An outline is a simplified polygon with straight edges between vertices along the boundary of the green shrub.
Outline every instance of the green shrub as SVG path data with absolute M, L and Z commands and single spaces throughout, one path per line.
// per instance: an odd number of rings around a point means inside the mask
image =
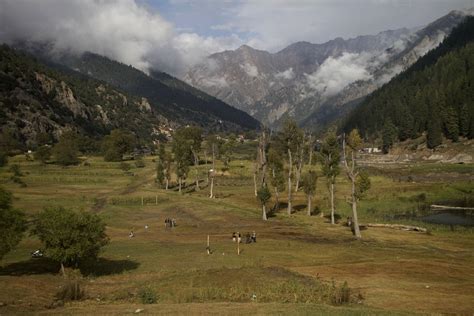
M 57 293 L 56 294 L 56 299 L 63 301 L 73 301 L 82 300 L 85 296 L 85 292 L 81 287 L 79 280 L 67 280 L 61 287 Z
M 135 166 L 138 168 L 143 168 L 145 167 L 145 163 L 143 159 L 142 158 L 138 158 L 135 162 Z
M 126 172 L 130 170 L 131 168 L 130 164 L 125 162 L 123 162 L 119 164 L 120 168 L 121 169 Z
M 157 302 L 157 297 L 156 293 L 153 289 L 149 287 L 146 287 L 141 289 L 140 290 L 138 294 L 138 295 L 140 299 L 141 303 L 146 304 L 153 304 Z
M 20 167 L 18 164 L 14 164 L 10 166 L 9 171 L 12 172 L 15 177 L 20 177 L 24 175 L 22 173 Z

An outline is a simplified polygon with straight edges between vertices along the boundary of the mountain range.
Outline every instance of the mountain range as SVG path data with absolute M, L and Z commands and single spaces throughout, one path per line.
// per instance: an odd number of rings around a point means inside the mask
M 405 28 L 381 32 L 375 35 L 367 35 L 349 39 L 337 38 L 322 44 L 314 44 L 306 42 L 297 42 L 275 53 L 254 49 L 245 45 L 235 50 L 218 53 L 209 56 L 206 60 L 190 69 L 183 79 L 191 85 L 219 98 L 231 105 L 245 111 L 269 126 L 276 127 L 288 116 L 295 118 L 299 124 L 313 130 L 320 130 L 340 118 L 362 101 L 365 97 L 411 65 L 422 56 L 439 45 L 449 32 L 467 16 L 473 14 L 474 9 L 463 11 L 453 11 L 426 26 L 412 29 Z

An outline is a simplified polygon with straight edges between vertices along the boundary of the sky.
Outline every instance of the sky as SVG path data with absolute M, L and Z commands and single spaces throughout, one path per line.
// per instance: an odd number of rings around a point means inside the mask
M 0 42 L 11 43 L 15 41 L 51 42 L 54 52 L 66 51 L 76 53 L 89 51 L 107 56 L 146 71 L 154 67 L 180 77 L 188 69 L 212 53 L 237 48 L 244 44 L 257 48 L 275 52 L 296 41 L 308 41 L 314 43 L 321 43 L 337 37 L 350 38 L 358 35 L 373 34 L 390 29 L 422 26 L 453 10 L 474 7 L 474 0 L 256 0 L 250 1 L 222 0 L 33 0 L 0 0 Z

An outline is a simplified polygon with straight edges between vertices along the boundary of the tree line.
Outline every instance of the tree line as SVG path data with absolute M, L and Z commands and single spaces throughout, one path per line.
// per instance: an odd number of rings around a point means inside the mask
M 413 139 L 426 134 L 427 148 L 435 148 L 440 145 L 444 137 L 455 142 L 461 137 L 474 138 L 474 17 L 468 17 L 444 40 L 442 44 L 422 57 L 413 65 L 371 95 L 349 115 L 342 128 L 346 132 L 357 128 L 365 138 L 382 140 L 383 149 L 386 153 L 396 141 L 403 141 L 407 139 Z

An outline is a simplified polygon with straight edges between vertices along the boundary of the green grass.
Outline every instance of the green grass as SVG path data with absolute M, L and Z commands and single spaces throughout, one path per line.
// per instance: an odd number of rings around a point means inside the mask
M 467 313 L 474 309 L 474 260 L 473 228 L 458 228 L 454 231 L 439 225 L 428 225 L 408 219 L 396 219 L 395 215 L 410 213 L 420 214 L 421 205 L 439 201 L 463 200 L 474 190 L 473 177 L 474 165 L 417 164 L 413 166 L 397 165 L 370 168 L 372 187 L 367 196 L 359 205 L 359 218 L 362 223 L 375 222 L 410 223 L 429 227 L 431 234 L 371 228 L 363 232 L 363 241 L 354 240 L 349 229 L 341 225 L 330 226 L 326 218 L 306 215 L 306 198 L 301 191 L 295 195 L 294 204 L 296 212 L 289 217 L 283 207 L 265 222 L 261 220 L 261 211 L 253 192 L 253 162 L 235 159 L 226 173 L 218 173 L 216 180 L 217 199 L 209 199 L 205 179 L 208 166 L 200 165 L 197 173 L 191 170 L 188 181 L 191 185 L 182 196 L 174 190 L 161 190 L 154 181 L 154 164 L 151 157 L 145 158 L 146 168 L 132 168 L 129 175 L 121 170 L 119 164 L 105 162 L 99 157 L 88 157 L 89 166 L 60 167 L 50 164 L 43 166 L 18 156 L 9 161 L 20 165 L 26 187 L 11 182 L 8 168 L 0 169 L 0 183 L 15 194 L 14 205 L 31 215 L 46 207 L 58 205 L 95 212 L 105 220 L 111 241 L 104 249 L 98 261 L 82 268 L 83 284 L 87 297 L 86 302 L 75 302 L 54 310 L 47 310 L 62 281 L 56 264 L 48 260 L 31 260 L 28 253 L 42 246 L 34 237 L 26 236 L 19 246 L 2 260 L 0 270 L 0 299 L 7 307 L 0 307 L 0 313 L 124 313 L 141 307 L 140 292 L 150 288 L 156 295 L 157 304 L 146 305 L 145 310 L 154 313 L 254 313 L 303 314 L 326 313 L 336 314 L 439 313 Z M 349 195 L 349 184 L 342 173 L 336 182 L 337 212 L 343 222 L 351 210 L 345 200 Z M 314 203 L 326 216 L 329 212 L 328 195 L 324 179 L 320 177 Z M 233 231 L 257 233 L 257 244 L 240 244 L 241 254 L 237 255 L 237 245 L 230 240 Z M 346 280 L 350 289 L 350 303 L 335 307 L 333 298 Z M 176 218 L 178 227 L 166 230 L 164 223 L 166 217 Z M 251 146 L 245 143 L 239 150 L 240 157 L 251 154 Z M 195 174 L 200 176 L 202 189 L 193 191 Z M 212 255 L 206 255 L 206 235 L 210 236 Z M 411 181 L 402 180 L 413 174 L 418 177 Z M 135 238 L 127 238 L 130 230 L 135 231 Z M 286 202 L 284 192 L 280 202 Z M 443 174 L 449 181 L 443 181 Z

